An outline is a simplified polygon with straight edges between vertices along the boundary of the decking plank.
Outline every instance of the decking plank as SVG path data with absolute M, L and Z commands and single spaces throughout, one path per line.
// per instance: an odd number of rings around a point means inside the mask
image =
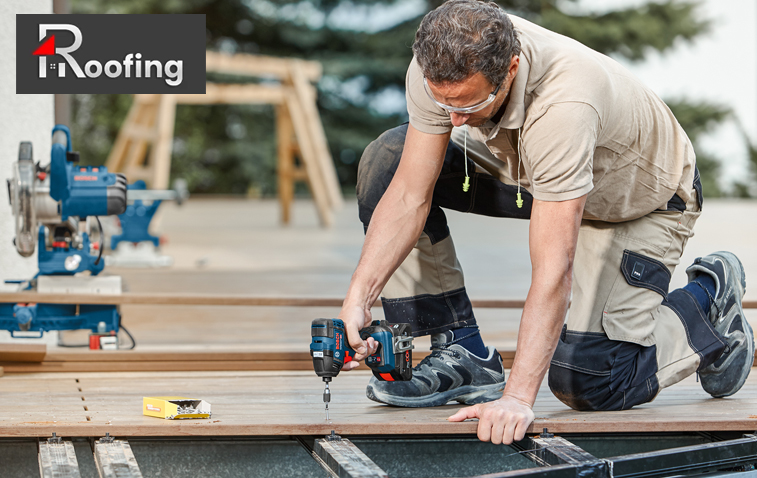
M 122 372 L 118 373 L 99 373 L 11 375 L 3 378 L 3 395 L 6 402 L 25 405 L 0 410 L 0 436 L 9 437 L 50 436 L 54 431 L 60 436 L 103 436 L 107 431 L 113 436 L 219 436 L 326 435 L 333 429 L 343 435 L 475 434 L 476 422 L 450 423 L 446 419 L 460 407 L 455 405 L 425 409 L 409 409 L 389 407 L 372 402 L 365 397 L 364 389 L 370 375 L 364 372 L 343 373 L 332 382 L 331 423 L 326 423 L 322 400 L 322 382 L 311 372 L 171 372 L 159 373 Z M 576 412 L 559 403 L 544 385 L 534 408 L 536 419 L 529 432 L 537 432 L 546 427 L 557 433 L 757 430 L 757 377 L 749 379 L 743 391 L 728 399 L 710 399 L 693 377 L 662 392 L 654 402 L 631 410 L 616 412 Z M 204 399 L 211 403 L 213 414 L 210 420 L 163 420 L 142 415 L 142 397 L 173 395 Z

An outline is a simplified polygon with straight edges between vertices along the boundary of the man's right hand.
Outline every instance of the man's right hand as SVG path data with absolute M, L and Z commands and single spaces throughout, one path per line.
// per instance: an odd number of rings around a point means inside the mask
M 401 160 L 390 184 L 373 212 L 357 268 L 353 275 L 345 301 L 339 316 L 345 324 L 349 344 L 356 352 L 355 360 L 346 363 L 342 370 L 351 370 L 358 366 L 358 362 L 376 351 L 378 345 L 371 337 L 366 341 L 360 340 L 359 331 L 370 324 L 372 319 L 370 309 L 390 277 L 405 259 L 417 241 L 430 210 L 435 183 L 440 174 L 446 149 L 449 143 L 450 134 L 434 134 L 422 133 L 409 124 Z
M 349 371 L 359 366 L 359 362 L 363 360 L 376 351 L 378 344 L 371 336 L 365 341 L 361 339 L 359 331 L 370 324 L 372 320 L 371 312 L 360 306 L 344 306 L 341 311 L 338 317 L 344 322 L 347 336 L 347 341 L 356 353 L 352 361 L 345 363 L 342 370 Z

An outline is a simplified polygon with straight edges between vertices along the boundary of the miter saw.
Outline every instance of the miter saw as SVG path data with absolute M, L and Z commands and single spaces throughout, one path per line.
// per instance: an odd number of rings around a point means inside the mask
M 179 206 L 189 197 L 186 181 L 179 179 L 174 181 L 173 190 L 158 191 L 154 190 L 147 190 L 144 181 L 138 180 L 128 186 L 129 203 L 124 213 L 118 215 L 117 219 L 121 229 L 120 233 L 112 235 L 110 241 L 111 254 L 107 256 L 106 261 L 109 266 L 131 267 L 167 267 L 173 263 L 173 258 L 160 253 L 161 238 L 150 234 L 151 223 L 159 207 L 164 200 L 174 200 Z M 141 194 L 141 198 L 136 197 Z
M 108 172 L 105 167 L 78 166 L 79 154 L 72 150 L 71 137 L 67 127 L 59 125 L 53 128 L 50 162 L 46 166 L 34 161 L 32 143 L 26 142 L 20 143 L 18 160 L 14 167 L 12 180 L 8 180 L 8 189 L 15 222 L 16 235 L 13 243 L 21 256 L 30 257 L 37 250 L 39 272 L 33 278 L 17 281 L 5 281 L 20 284 L 21 289 L 49 293 L 90 293 L 121 294 L 121 279 L 117 276 L 99 276 L 105 265 L 102 257 L 104 236 L 99 217 L 125 213 L 128 200 L 151 199 L 150 193 L 131 197 L 127 192 L 127 180 L 123 174 Z M 34 304 L 0 303 L 0 330 L 8 330 L 13 337 L 41 337 L 43 332 L 82 329 L 89 329 L 94 333 L 90 340 L 90 348 L 117 347 L 116 334 L 121 323 L 117 305 L 71 304 Z M 98 232 L 98 242 L 93 242 L 89 237 L 96 223 Z

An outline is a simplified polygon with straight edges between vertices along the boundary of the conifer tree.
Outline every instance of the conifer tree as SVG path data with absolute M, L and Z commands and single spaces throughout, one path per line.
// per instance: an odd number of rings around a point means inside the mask
M 206 15 L 208 49 L 230 52 L 244 52 L 321 61 L 325 74 L 319 84 L 319 108 L 341 182 L 346 192 L 354 189 L 358 161 L 364 147 L 384 131 L 406 120 L 406 113 L 401 106 L 406 68 L 412 57 L 411 46 L 421 17 L 440 4 L 441 0 L 418 0 L 402 8 L 405 14 L 389 26 L 372 31 L 373 20 L 408 2 L 383 0 L 72 0 L 73 13 L 193 13 Z M 252 192 L 267 195 L 275 194 L 275 149 L 274 118 L 271 106 L 180 106 L 177 115 L 171 174 L 186 178 L 193 192 L 237 193 Z M 695 2 L 671 0 L 597 14 L 578 13 L 575 0 L 502 0 L 497 2 L 508 11 L 575 39 L 600 52 L 639 61 L 652 50 L 669 51 L 678 39 L 688 41 L 707 31 L 708 23 L 697 18 Z M 131 101 L 124 95 L 77 95 L 75 101 L 74 134 L 88 139 L 83 152 L 93 162 L 103 162 Z M 729 111 L 710 104 L 677 102 L 671 104 L 692 140 L 724 118 Z M 698 152 L 706 195 L 719 195 L 716 180 L 719 162 Z M 228 77 L 209 75 L 211 81 L 229 81 Z

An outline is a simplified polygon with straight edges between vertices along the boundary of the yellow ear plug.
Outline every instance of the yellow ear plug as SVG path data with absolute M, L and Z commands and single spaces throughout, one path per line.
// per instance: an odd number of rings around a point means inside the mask
M 517 196 L 516 203 L 516 204 L 518 208 L 522 208 L 523 204 L 523 202 L 520 191 L 515 195 Z
M 463 192 L 468 192 L 470 185 L 470 177 L 468 176 L 467 159 L 467 141 L 468 129 L 467 124 L 465 127 L 464 150 L 465 177 L 463 185 Z

